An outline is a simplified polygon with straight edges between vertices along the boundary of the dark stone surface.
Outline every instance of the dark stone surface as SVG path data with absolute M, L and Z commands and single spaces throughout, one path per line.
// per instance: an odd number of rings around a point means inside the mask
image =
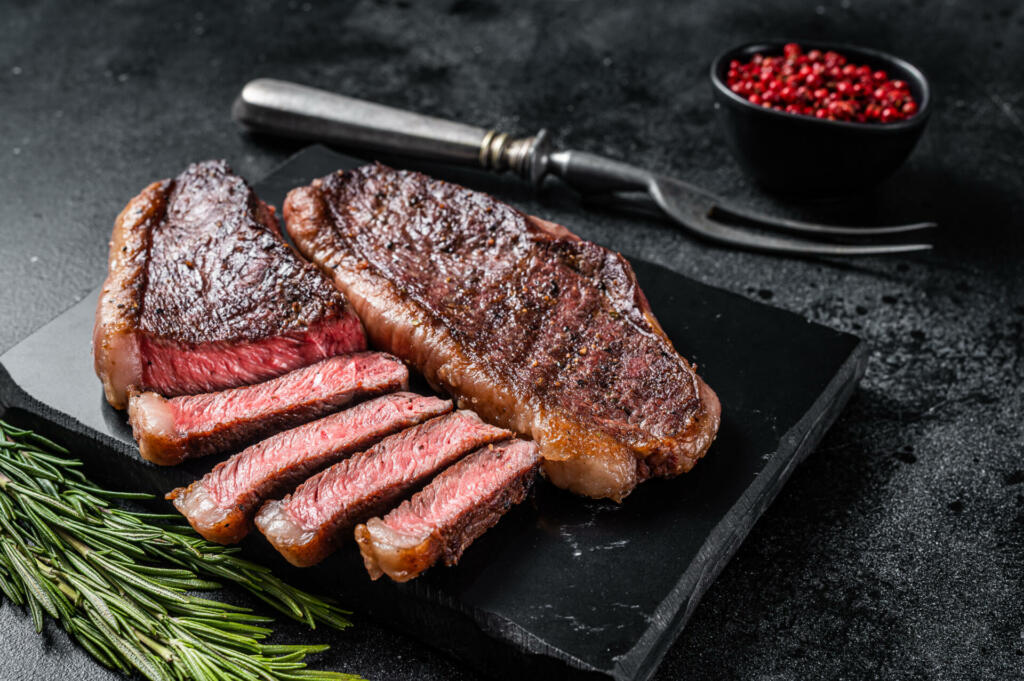
M 0 236 L 0 349 L 6 349 L 94 287 L 102 279 L 108 227 L 124 202 L 152 179 L 172 175 L 195 159 L 226 156 L 243 176 L 260 177 L 299 145 L 238 135 L 226 116 L 241 83 L 254 76 L 283 77 L 456 119 L 528 132 L 544 124 L 566 143 L 675 174 L 745 204 L 793 216 L 870 223 L 936 218 L 943 224 L 935 253 L 833 264 L 724 251 L 699 243 L 660 222 L 585 212 L 571 195 L 552 185 L 539 200 L 511 182 L 497 184 L 501 197 L 566 224 L 587 238 L 865 337 L 873 352 L 862 388 L 816 454 L 803 464 L 701 604 L 660 670 L 659 678 L 1018 678 L 1024 670 L 1024 478 L 1022 408 L 1024 308 L 1024 11 L 1014 2 L 720 2 L 697 8 L 674 3 L 487 3 L 459 0 L 434 6 L 399 1 L 337 5 L 302 3 L 190 9 L 170 2 L 114 6 L 102 11 L 81 3 L 12 3 L 0 10 Z M 877 189 L 844 201 L 797 203 L 775 201 L 741 176 L 715 129 L 704 70 L 716 52 L 746 40 L 782 35 L 861 43 L 906 56 L 932 78 L 937 106 L 919 147 L 903 170 Z M 376 678 L 473 678 L 457 664 L 384 629 L 362 622 L 325 661 Z M 9 652 L 0 661 L 4 678 L 106 678 L 60 631 L 37 638 L 23 613 L 0 605 L 0 628 Z
M 669 340 L 697 363 L 722 402 L 723 418 L 711 455 L 685 477 L 644 483 L 622 504 L 585 500 L 545 484 L 476 543 L 454 568 L 435 569 L 407 584 L 397 585 L 386 579 L 370 582 L 354 541 L 314 569 L 290 570 L 297 585 L 340 597 L 346 606 L 448 653 L 478 670 L 502 678 L 558 679 L 577 678 L 647 681 L 710 585 L 801 461 L 814 450 L 852 395 L 865 369 L 868 348 L 855 336 L 807 322 L 802 316 L 679 276 L 667 268 L 634 259 L 636 276 Z M 88 356 L 99 289 L 0 356 L 0 405 L 7 406 L 14 422 L 44 431 L 80 456 L 99 484 L 160 495 L 208 473 L 219 457 L 209 457 L 166 468 L 142 461 L 124 414 L 107 405 Z M 260 199 L 280 206 L 289 190 L 341 168 L 354 168 L 363 163 L 319 145 L 306 148 L 252 187 Z M 288 565 L 256 532 L 243 545 L 246 557 L 278 570 Z

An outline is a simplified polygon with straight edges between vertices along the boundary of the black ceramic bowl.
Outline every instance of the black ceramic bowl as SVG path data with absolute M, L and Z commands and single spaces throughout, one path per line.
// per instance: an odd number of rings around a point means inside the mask
M 723 53 L 712 64 L 710 74 L 717 116 L 731 150 L 742 166 L 766 188 L 789 194 L 838 194 L 867 187 L 883 180 L 898 168 L 911 152 L 922 133 L 930 112 L 931 96 L 928 82 L 921 71 L 906 61 L 875 50 L 842 44 L 827 44 L 803 41 L 777 41 L 746 44 Z M 846 56 L 851 63 L 868 65 L 875 69 L 884 69 L 890 77 L 905 80 L 919 107 L 918 112 L 908 119 L 891 123 L 862 123 L 835 121 L 788 113 L 755 105 L 730 90 L 725 82 L 731 60 L 748 61 L 757 53 L 774 56 L 781 55 L 786 42 L 795 42 L 805 49 L 834 50 Z

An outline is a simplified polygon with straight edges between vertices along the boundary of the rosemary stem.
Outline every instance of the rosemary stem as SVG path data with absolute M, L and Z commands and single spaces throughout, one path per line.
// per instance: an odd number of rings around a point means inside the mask
M 68 457 L 68 450 L 28 430 L 18 429 L 0 420 L 0 595 L 28 609 L 38 631 L 47 616 L 55 620 L 101 664 L 123 672 L 134 671 L 153 681 L 180 679 L 225 679 L 239 676 L 275 681 L 304 678 L 357 679 L 354 675 L 306 670 L 305 657 L 327 646 L 269 646 L 262 642 L 273 631 L 264 625 L 272 621 L 247 609 L 192 594 L 219 588 L 219 582 L 234 583 L 294 620 L 342 629 L 350 625 L 344 612 L 329 600 L 308 593 L 282 581 L 265 568 L 237 556 L 237 550 L 206 542 L 176 516 L 135 511 L 120 504 L 154 497 L 106 490 L 92 483 L 81 471 L 82 462 Z

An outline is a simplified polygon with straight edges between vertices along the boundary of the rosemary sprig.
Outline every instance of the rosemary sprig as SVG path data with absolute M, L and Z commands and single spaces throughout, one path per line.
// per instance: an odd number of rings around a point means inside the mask
M 266 568 L 235 555 L 238 550 L 207 542 L 176 515 L 145 513 L 120 507 L 116 501 L 153 499 L 152 495 L 111 492 L 95 485 L 81 472 L 82 461 L 68 457 L 68 450 L 35 433 L 0 422 L 0 592 L 11 601 L 28 608 L 37 631 L 42 631 L 45 615 L 57 620 L 91 655 L 107 667 L 127 673 L 135 670 L 153 681 L 194 679 L 309 680 L 351 680 L 354 675 L 306 669 L 305 656 L 328 649 L 320 645 L 273 645 L 263 642 L 273 631 L 265 625 L 274 621 L 245 608 L 197 596 L 194 592 L 220 588 L 222 581 L 237 584 L 279 611 L 314 628 L 319 622 L 341 630 L 351 624 L 336 604 L 286 584 Z

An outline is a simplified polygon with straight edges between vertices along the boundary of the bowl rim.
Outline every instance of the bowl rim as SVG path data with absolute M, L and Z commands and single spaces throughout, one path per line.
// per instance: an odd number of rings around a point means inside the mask
M 846 43 L 791 39 L 787 40 L 764 40 L 749 42 L 733 47 L 719 54 L 711 63 L 709 74 L 713 87 L 733 104 L 741 105 L 765 115 L 800 121 L 809 125 L 830 126 L 835 128 L 883 134 L 894 134 L 923 125 L 930 114 L 932 96 L 929 81 L 921 69 L 903 58 L 875 49 Z M 908 119 L 889 123 L 868 123 L 822 119 L 802 114 L 796 114 L 756 105 L 732 91 L 720 77 L 724 65 L 742 53 L 754 51 L 768 53 L 781 52 L 784 46 L 790 43 L 795 43 L 806 49 L 832 50 L 854 59 L 861 55 L 874 60 L 897 66 L 909 74 L 915 81 L 921 92 L 918 112 Z

